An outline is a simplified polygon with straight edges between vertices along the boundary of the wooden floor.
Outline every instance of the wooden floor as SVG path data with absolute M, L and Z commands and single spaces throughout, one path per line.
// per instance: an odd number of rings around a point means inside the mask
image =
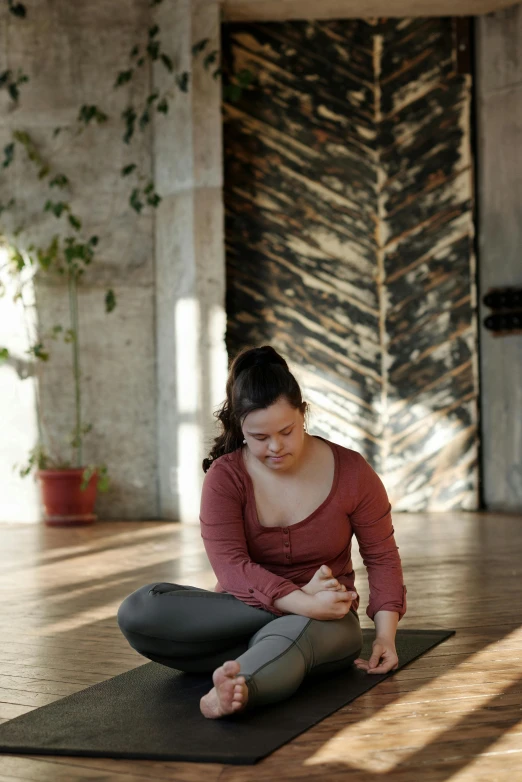
M 294 780 L 436 782 L 516 782 L 522 779 L 522 517 L 491 514 L 444 513 L 395 515 L 395 529 L 408 587 L 409 609 L 399 627 L 456 628 L 456 635 L 253 767 L 66 757 L 0 755 L 0 780 L 35 780 L 39 782 L 94 780 L 129 782 L 155 780 L 240 782 Z M 1 618 L 0 655 L 0 718 L 2 722 L 147 662 L 130 648 L 117 627 L 115 614 L 122 599 L 140 585 L 160 580 L 213 588 L 215 581 L 204 554 L 198 527 L 159 522 L 99 522 L 90 528 L 55 529 L 39 525 L 0 525 L 0 596 Z M 363 626 L 373 626 L 363 612 L 368 589 L 366 575 L 357 551 L 355 559 L 357 582 L 363 601 L 360 613 Z

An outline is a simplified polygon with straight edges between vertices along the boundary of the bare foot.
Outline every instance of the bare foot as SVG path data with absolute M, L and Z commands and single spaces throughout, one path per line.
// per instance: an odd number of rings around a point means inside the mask
M 248 698 L 248 691 L 244 676 L 235 677 L 240 669 L 240 664 L 236 661 L 227 661 L 221 666 L 217 668 L 213 674 L 213 681 L 215 685 L 209 693 L 200 699 L 200 708 L 202 713 L 206 718 L 213 719 L 237 712 L 245 708 Z

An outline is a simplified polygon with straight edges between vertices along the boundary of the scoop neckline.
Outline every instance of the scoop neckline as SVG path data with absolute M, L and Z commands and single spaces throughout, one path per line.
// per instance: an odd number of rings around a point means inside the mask
M 240 466 L 246 477 L 248 491 L 254 512 L 253 514 L 255 522 L 260 529 L 269 531 L 300 527 L 312 520 L 323 508 L 329 504 L 336 491 L 338 483 L 340 470 L 339 461 L 339 455 L 335 444 L 318 435 L 311 435 L 311 436 L 322 440 L 328 444 L 332 451 L 334 456 L 334 475 L 331 488 L 329 493 L 322 503 L 306 517 L 298 522 L 285 526 L 264 526 L 259 520 L 255 498 L 255 493 L 252 479 L 244 462 L 242 447 L 238 449 Z

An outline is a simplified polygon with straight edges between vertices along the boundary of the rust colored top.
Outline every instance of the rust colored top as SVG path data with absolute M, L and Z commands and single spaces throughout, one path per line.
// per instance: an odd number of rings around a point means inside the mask
M 351 551 L 352 535 L 356 537 L 369 580 L 370 596 L 366 613 L 372 620 L 377 610 L 397 611 L 400 620 L 406 611 L 406 592 L 398 549 L 395 541 L 389 500 L 382 481 L 361 454 L 320 437 L 333 449 L 335 460 L 334 478 L 329 495 L 307 518 L 286 527 L 267 527 L 260 524 L 257 514 L 253 484 L 244 462 L 241 448 L 215 459 L 205 476 L 202 493 L 200 519 L 201 532 L 208 558 L 218 580 L 214 592 L 228 592 L 249 605 L 267 610 L 279 616 L 285 613 L 274 607 L 273 602 L 308 583 L 319 567 L 324 563 L 330 567 L 334 576 L 350 591 L 355 591 Z M 358 610 L 359 595 L 352 602 L 352 609 Z

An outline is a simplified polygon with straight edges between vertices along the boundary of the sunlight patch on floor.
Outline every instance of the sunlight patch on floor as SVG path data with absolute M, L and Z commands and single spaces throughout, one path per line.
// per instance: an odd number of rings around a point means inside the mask
M 423 686 L 396 698 L 389 704 L 379 708 L 369 717 L 358 721 L 339 732 L 322 746 L 316 753 L 305 761 L 304 765 L 310 766 L 332 762 L 344 762 L 351 767 L 378 774 L 384 774 L 389 772 L 436 738 L 458 724 L 467 714 L 484 707 L 493 699 L 522 677 L 522 658 L 513 656 L 513 642 L 522 649 L 522 628 L 518 628 L 504 638 L 486 647 Z M 490 682 L 483 692 L 473 691 L 470 695 L 445 697 L 440 692 L 446 681 L 453 681 L 457 671 L 464 679 L 470 670 L 480 671 L 491 665 L 493 657 L 504 663 L 509 660 L 510 667 L 503 665 L 501 681 Z M 389 724 L 394 724 L 394 730 L 397 734 L 397 745 L 390 750 Z M 350 711 L 349 718 L 354 719 L 358 707 L 352 703 L 347 707 Z M 416 734 L 423 732 L 423 743 L 419 744 Z M 354 701 L 367 710 L 368 702 Z M 367 697 L 378 696 L 377 690 L 372 690 Z M 386 730 L 382 730 L 382 723 L 386 723 Z M 401 681 L 399 672 L 395 681 Z

